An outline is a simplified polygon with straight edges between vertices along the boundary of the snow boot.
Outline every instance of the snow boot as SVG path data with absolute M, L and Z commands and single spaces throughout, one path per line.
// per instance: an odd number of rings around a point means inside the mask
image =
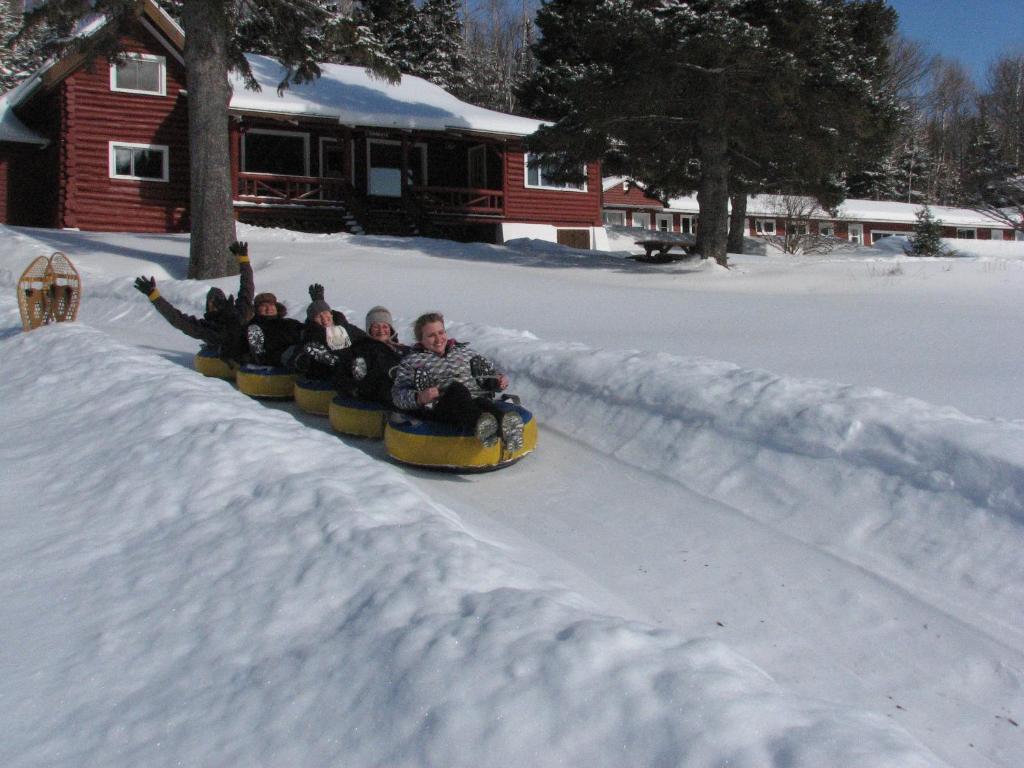
M 485 412 L 478 417 L 475 427 L 475 436 L 485 448 L 491 448 L 497 443 L 498 437 L 498 423 L 494 415 Z
M 507 450 L 514 452 L 518 451 L 523 448 L 524 438 L 524 425 L 521 417 L 517 412 L 513 411 L 503 415 L 501 419 L 501 437 Z

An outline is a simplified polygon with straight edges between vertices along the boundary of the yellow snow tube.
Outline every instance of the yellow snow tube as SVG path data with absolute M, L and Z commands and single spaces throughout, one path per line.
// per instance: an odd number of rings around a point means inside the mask
M 255 398 L 268 399 L 293 399 L 297 375 L 282 367 L 251 365 L 243 365 L 236 374 L 236 382 L 239 390 L 245 394 Z
M 379 439 L 384 435 L 385 427 L 389 413 L 388 409 L 377 403 L 368 402 L 345 396 L 337 395 L 330 402 L 328 415 L 332 428 L 340 433 L 352 436 Z
M 508 466 L 534 450 L 537 442 L 537 424 L 531 412 L 519 405 L 508 405 L 519 413 L 524 424 L 523 446 L 515 451 L 507 450 L 501 440 L 489 448 L 485 448 L 473 434 L 452 425 L 421 419 L 411 414 L 396 412 L 391 415 L 384 432 L 385 448 L 392 459 L 411 465 L 457 472 L 481 472 Z
M 194 357 L 194 369 L 205 376 L 235 381 L 238 365 L 219 357 L 210 350 L 202 349 Z
M 294 397 L 297 405 L 305 412 L 317 415 L 328 415 L 330 403 L 336 394 L 335 386 L 328 381 L 302 377 L 296 381 L 294 387 Z

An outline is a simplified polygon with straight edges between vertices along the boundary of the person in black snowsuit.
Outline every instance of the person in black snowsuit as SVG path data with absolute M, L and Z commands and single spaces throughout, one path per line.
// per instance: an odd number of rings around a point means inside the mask
M 509 380 L 505 374 L 499 372 L 490 360 L 473 352 L 468 345 L 448 338 L 441 313 L 429 313 L 419 317 L 414 325 L 417 342 L 412 353 L 403 358 L 396 372 L 392 395 L 394 405 L 401 410 L 414 411 L 425 418 L 452 424 L 473 432 L 484 447 L 492 447 L 500 437 L 510 451 L 522 448 L 524 425 L 521 417 L 509 404 L 493 401 L 493 393 L 508 388 Z
M 249 361 L 259 365 L 278 367 L 287 365 L 301 339 L 303 325 L 298 321 L 287 317 L 287 308 L 277 300 L 273 293 L 265 292 L 257 295 L 254 299 L 255 315 L 245 328 L 245 338 L 248 347 Z
M 237 296 L 226 296 L 220 288 L 210 287 L 206 297 L 206 310 L 202 318 L 183 313 L 163 298 L 156 286 L 155 278 L 142 276 L 135 279 L 134 287 L 147 296 L 155 308 L 171 325 L 187 335 L 203 342 L 203 349 L 212 351 L 219 357 L 229 362 L 241 363 L 247 360 L 247 347 L 244 341 L 243 327 L 252 319 L 254 311 L 254 288 L 253 271 L 249 260 L 247 243 L 236 241 L 228 247 L 237 258 L 239 267 L 239 287 Z
M 366 334 L 354 342 L 341 358 L 335 369 L 334 381 L 339 392 L 365 401 L 377 403 L 389 407 L 393 407 L 391 395 L 394 374 L 401 359 L 411 352 L 412 348 L 399 342 L 398 335 L 394 328 L 391 314 L 384 306 L 375 306 L 367 313 L 365 321 Z
M 324 297 L 324 286 L 315 283 L 309 286 L 309 293 L 312 300 L 307 309 L 307 319 L 302 331 L 301 346 L 294 358 L 293 367 L 311 379 L 332 380 L 338 367 L 344 359 L 351 362 L 347 355 L 353 344 L 367 336 L 363 331 L 350 323 L 342 312 L 331 309 Z

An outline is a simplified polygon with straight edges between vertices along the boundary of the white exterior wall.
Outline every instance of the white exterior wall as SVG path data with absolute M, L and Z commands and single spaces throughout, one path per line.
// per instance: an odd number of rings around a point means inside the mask
M 596 250 L 608 250 L 608 239 L 604 227 L 557 227 L 549 225 L 526 223 L 506 223 L 500 225 L 499 234 L 501 243 L 516 239 L 525 238 L 534 239 L 557 243 L 557 233 L 559 229 L 584 230 L 590 231 L 591 247 Z

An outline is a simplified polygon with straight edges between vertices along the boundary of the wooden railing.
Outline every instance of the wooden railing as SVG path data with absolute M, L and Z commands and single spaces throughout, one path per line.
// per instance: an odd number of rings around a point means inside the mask
M 460 213 L 469 214 L 499 216 L 504 213 L 504 194 L 502 190 L 427 186 L 413 186 L 412 190 L 422 208 L 428 212 Z
M 348 201 L 351 197 L 351 185 L 346 179 L 337 178 L 240 173 L 238 177 L 238 199 L 268 203 L 288 204 L 319 205 Z

